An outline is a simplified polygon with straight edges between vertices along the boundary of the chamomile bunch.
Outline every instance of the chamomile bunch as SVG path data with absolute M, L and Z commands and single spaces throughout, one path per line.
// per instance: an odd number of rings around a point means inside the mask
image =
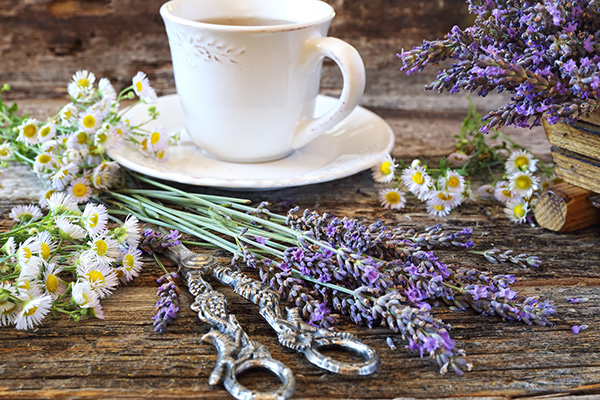
M 41 121 L 28 116 L 16 117 L 16 110 L 0 105 L 0 156 L 0 164 L 12 160 L 28 163 L 51 193 L 58 191 L 66 192 L 80 203 L 84 203 L 101 191 L 109 188 L 119 179 L 118 166 L 106 153 L 126 141 L 134 144 L 146 155 L 160 161 L 167 160 L 169 146 L 178 140 L 170 136 L 163 127 L 147 127 L 160 115 L 154 106 L 148 107 L 148 118 L 143 121 L 133 121 L 126 115 L 130 107 L 121 109 L 121 101 L 138 98 L 138 102 L 151 103 L 156 100 L 156 94 L 145 75 L 140 72 L 132 79 L 132 84 L 118 94 L 108 79 L 102 78 L 97 81 L 93 73 L 84 70 L 75 72 L 67 89 L 72 100 L 54 116 Z
M 15 206 L 9 215 L 16 223 L 9 232 L 0 233 L 0 326 L 14 325 L 18 329 L 31 329 L 40 324 L 48 314 L 64 313 L 76 320 L 86 317 L 104 318 L 100 300 L 110 295 L 117 286 L 127 283 L 137 276 L 141 269 L 141 252 L 136 248 L 141 238 L 137 219 L 131 215 L 122 223 L 115 227 L 108 227 L 108 211 L 103 204 L 88 203 L 83 207 L 79 207 L 75 199 L 63 192 L 57 192 L 48 199 L 45 213 L 39 205 Z

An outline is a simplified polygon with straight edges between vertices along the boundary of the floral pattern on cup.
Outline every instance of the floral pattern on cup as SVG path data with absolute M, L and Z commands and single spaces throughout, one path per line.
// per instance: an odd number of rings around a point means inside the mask
M 197 67 L 199 62 L 238 63 L 237 57 L 245 53 L 245 49 L 240 49 L 218 41 L 212 38 L 203 36 L 196 34 L 189 34 L 183 31 L 168 32 L 171 42 L 171 46 L 175 46 L 180 47 L 184 50 L 185 58 L 184 62 L 186 66 L 193 68 Z

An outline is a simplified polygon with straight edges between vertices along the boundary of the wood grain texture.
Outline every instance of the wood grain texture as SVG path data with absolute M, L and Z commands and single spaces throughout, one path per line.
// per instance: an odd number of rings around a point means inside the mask
M 582 155 L 559 147 L 551 146 L 551 152 L 555 167 L 556 175 L 567 182 L 585 189 L 598 193 L 600 193 L 600 160 Z
M 555 231 L 568 232 L 594 225 L 600 221 L 600 209 L 594 206 L 590 198 L 594 193 L 588 190 L 578 187 L 566 182 L 561 182 L 547 188 L 541 195 L 535 208 L 535 217 L 537 222 L 546 229 L 550 229 Z
M 422 203 L 411 197 L 405 210 L 398 212 L 383 209 L 378 205 L 377 193 L 380 188 L 366 171 L 334 182 L 265 192 L 241 192 L 189 187 L 185 190 L 271 201 L 276 212 L 286 212 L 288 202 L 307 208 L 373 221 L 381 219 L 385 224 L 419 228 L 442 222 L 450 228 L 473 227 L 476 249 L 508 248 L 540 257 L 544 261 L 539 268 L 524 268 L 510 264 L 491 265 L 477 255 L 440 249 L 435 253 L 448 264 L 475 267 L 495 273 L 516 274 L 518 281 L 515 287 L 521 294 L 540 296 L 554 301 L 559 314 L 551 318 L 556 327 L 532 327 L 466 312 L 452 312 L 442 306 L 434 308 L 434 314 L 452 325 L 451 336 L 466 352 L 475 367 L 461 378 L 451 373 L 441 376 L 434 361 L 409 351 L 400 337 L 384 328 L 367 329 L 342 321 L 338 328 L 351 331 L 376 349 L 382 361 L 381 369 L 369 377 L 343 377 L 319 370 L 300 355 L 280 347 L 273 332 L 257 314 L 257 308 L 222 286 L 215 284 L 227 297 L 229 307 L 252 338 L 269 346 L 274 357 L 288 365 L 295 373 L 298 384 L 293 399 L 382 399 L 403 398 L 480 397 L 493 399 L 559 395 L 588 396 L 600 395 L 600 357 L 598 319 L 600 311 L 600 239 L 597 229 L 590 228 L 567 234 L 509 223 L 498 206 L 486 204 L 466 204 L 444 221 L 428 216 Z M 146 262 L 142 275 L 129 286 L 120 288 L 102 303 L 106 314 L 106 320 L 86 320 L 76 323 L 62 317 L 50 318 L 34 332 L 19 332 L 11 328 L 0 328 L 0 398 L 94 398 L 229 399 L 228 393 L 220 387 L 210 387 L 207 382 L 216 359 L 216 353 L 212 346 L 200 342 L 200 337 L 210 329 L 201 323 L 190 309 L 191 296 L 184 290 L 180 316 L 166 335 L 153 334 L 151 321 L 157 291 L 154 279 L 161 273 L 153 262 Z M 398 140 L 392 154 L 406 162 L 419 154 L 436 161 L 449 151 L 452 137 L 460 127 L 460 115 L 425 112 L 415 116 L 396 111 L 376 110 L 394 127 Z M 30 172 L 15 166 L 4 173 L 4 189 L 0 190 L 0 210 L 2 229 L 6 230 L 11 226 L 6 216 L 12 204 L 36 200 L 37 196 L 20 196 L 6 188 L 18 187 L 14 180 L 27 183 L 32 193 L 42 188 Z M 549 149 L 542 129 L 509 132 L 511 137 L 534 146 L 535 152 L 548 160 Z M 23 103 L 26 110 L 46 112 L 62 102 L 37 100 Z M 249 375 L 246 383 L 262 389 L 272 384 L 266 377 Z M 590 327 L 575 336 L 571 331 L 571 326 L 586 324 Z M 390 349 L 386 343 L 388 336 L 396 340 L 397 350 Z M 569 304 L 567 298 L 587 298 L 588 302 Z M 227 253 L 216 252 L 223 262 L 227 262 Z

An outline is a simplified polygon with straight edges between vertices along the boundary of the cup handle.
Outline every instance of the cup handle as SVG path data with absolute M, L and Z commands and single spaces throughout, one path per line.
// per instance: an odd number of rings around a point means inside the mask
M 297 149 L 305 145 L 349 115 L 358 104 L 364 91 L 365 85 L 365 69 L 364 64 L 358 52 L 354 47 L 339 39 L 331 37 L 316 37 L 305 41 L 304 49 L 306 56 L 306 63 L 312 70 L 323 57 L 331 58 L 338 66 L 342 72 L 343 82 L 342 92 L 334 107 L 318 118 L 306 119 L 299 122 L 292 143 L 293 149 Z

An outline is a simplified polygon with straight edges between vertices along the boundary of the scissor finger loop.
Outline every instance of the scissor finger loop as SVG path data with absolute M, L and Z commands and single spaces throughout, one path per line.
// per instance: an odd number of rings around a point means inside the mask
M 233 365 L 229 370 L 224 382 L 225 387 L 237 400 L 282 400 L 290 398 L 295 389 L 295 379 L 291 370 L 280 362 L 271 358 L 251 358 L 240 360 Z M 238 380 L 238 376 L 248 369 L 263 370 L 277 376 L 282 384 L 277 389 L 264 392 L 260 392 L 252 390 L 241 384 Z
M 331 336 L 317 337 L 313 338 L 312 345 L 303 351 L 306 358 L 312 363 L 328 371 L 345 375 L 368 375 L 376 371 L 380 364 L 380 360 L 375 350 L 353 337 Z M 349 351 L 363 358 L 363 362 L 348 362 L 336 360 L 333 358 L 322 354 L 319 349 L 330 346 L 337 347 Z

